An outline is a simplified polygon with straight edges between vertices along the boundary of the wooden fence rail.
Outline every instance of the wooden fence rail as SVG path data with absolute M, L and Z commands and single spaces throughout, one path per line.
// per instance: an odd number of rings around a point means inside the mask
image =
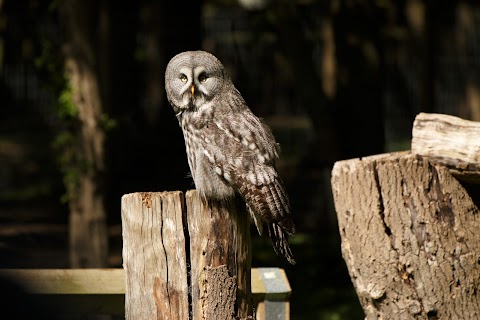
M 32 295 L 42 305 L 54 306 L 55 314 L 69 316 L 74 315 L 97 314 L 109 314 L 123 317 L 125 313 L 125 273 L 123 269 L 0 269 L 0 278 L 6 279 L 18 285 L 20 289 Z M 251 281 L 252 294 L 256 307 L 256 316 L 258 320 L 271 319 L 289 319 L 289 298 L 291 291 L 289 283 L 283 269 L 275 268 L 252 268 L 251 273 Z

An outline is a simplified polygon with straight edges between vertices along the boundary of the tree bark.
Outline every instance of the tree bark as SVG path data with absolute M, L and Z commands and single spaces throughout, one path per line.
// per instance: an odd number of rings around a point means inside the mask
M 69 198 L 70 216 L 69 222 L 70 248 L 70 263 L 73 268 L 102 267 L 107 266 L 108 244 L 108 236 L 106 224 L 106 214 L 104 206 L 103 181 L 105 156 L 104 155 L 105 133 L 101 125 L 101 120 L 105 111 L 101 96 L 99 82 L 99 74 L 96 68 L 97 62 L 96 42 L 93 36 L 96 24 L 95 18 L 98 12 L 93 1 L 70 0 L 62 3 L 60 10 L 62 20 L 65 26 L 66 43 L 65 48 L 65 65 L 72 92 L 72 101 L 78 112 L 78 118 L 80 125 L 79 131 L 74 133 L 76 138 L 75 145 L 71 146 L 75 161 L 74 167 L 67 170 L 75 170 L 75 180 L 67 188 Z
M 407 153 L 383 155 L 337 162 L 332 170 L 332 185 L 342 243 L 342 253 L 367 319 L 478 319 L 480 315 L 480 301 L 478 297 L 480 282 L 480 214 L 478 206 L 467 192 L 445 167 L 430 163 L 427 159 Z

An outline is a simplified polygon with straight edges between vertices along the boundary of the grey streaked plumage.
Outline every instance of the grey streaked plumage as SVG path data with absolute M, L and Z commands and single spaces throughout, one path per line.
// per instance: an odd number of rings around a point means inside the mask
M 224 67 L 216 57 L 204 51 L 190 51 L 181 53 L 171 59 L 166 69 L 165 82 L 167 97 L 175 112 L 184 135 L 189 165 L 196 188 L 203 197 L 221 200 L 233 198 L 237 192 L 244 200 L 261 235 L 265 224 L 277 253 L 282 253 L 290 263 L 295 264 L 288 242 L 288 236 L 294 234 L 294 227 L 287 195 L 282 182 L 275 168 L 275 160 L 279 155 L 279 148 L 269 128 L 258 119 L 251 111 L 227 74 Z

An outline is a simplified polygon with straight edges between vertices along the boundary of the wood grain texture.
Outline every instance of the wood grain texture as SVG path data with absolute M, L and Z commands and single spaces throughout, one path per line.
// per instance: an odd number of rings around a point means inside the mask
M 186 192 L 187 217 L 190 242 L 191 273 L 193 319 L 209 319 L 208 315 L 215 314 L 217 319 L 251 319 L 253 315 L 253 305 L 251 293 L 251 254 L 250 223 L 249 216 L 245 209 L 245 205 L 232 202 L 203 201 L 196 190 Z M 210 299 L 214 294 L 215 286 L 211 286 L 211 279 L 225 277 L 225 284 L 234 283 L 237 288 L 233 291 L 229 289 L 224 292 L 228 296 L 216 297 L 223 299 L 226 305 L 235 301 L 235 306 L 225 306 L 220 309 L 218 304 Z M 223 267 L 227 265 L 228 273 L 228 278 Z M 228 313 L 233 310 L 233 314 Z
M 429 319 L 480 319 L 480 302 L 478 289 L 480 285 L 480 216 L 478 206 L 469 194 L 444 166 L 436 165 L 408 153 L 402 153 L 342 161 L 335 163 L 332 173 L 332 185 L 342 243 L 342 253 L 367 319 Z
M 437 114 L 419 113 L 415 119 L 412 132 L 412 153 L 429 158 L 433 162 L 447 166 L 455 176 L 467 181 L 474 182 L 480 182 L 480 122 L 469 121 L 453 116 L 442 114 Z
M 123 253 L 123 261 L 126 281 L 125 288 L 125 315 L 127 320 L 176 319 L 188 319 L 189 315 L 188 298 L 188 288 L 185 243 L 183 218 L 184 206 L 184 198 L 181 192 L 150 192 L 127 194 L 122 197 Z

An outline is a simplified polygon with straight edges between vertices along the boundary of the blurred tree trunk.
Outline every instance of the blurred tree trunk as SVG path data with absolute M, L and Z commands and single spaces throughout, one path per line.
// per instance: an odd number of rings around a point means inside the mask
M 384 22 L 381 18 L 385 9 L 373 3 L 355 2 L 352 6 L 346 1 L 341 1 L 333 16 L 333 27 L 335 31 L 336 58 L 337 68 L 337 89 L 335 98 L 336 116 L 338 141 L 342 147 L 341 159 L 377 154 L 383 152 L 385 143 L 382 96 L 383 88 L 383 59 L 382 36 L 381 31 L 384 27 Z
M 162 107 L 164 100 L 164 72 L 166 67 L 165 46 L 165 30 L 170 30 L 163 27 L 165 19 L 158 19 L 164 14 L 164 1 L 146 1 L 142 7 L 139 14 L 141 27 L 144 35 L 144 60 L 145 86 L 144 91 L 145 99 L 143 106 L 146 121 L 148 125 L 152 126 L 158 124 L 158 115 Z
M 309 117 L 317 134 L 306 161 L 314 166 L 332 164 L 334 160 L 340 158 L 338 144 L 336 140 L 335 130 L 332 124 L 334 115 L 331 111 L 334 97 L 336 93 L 336 72 L 337 64 L 335 58 L 335 47 L 331 17 L 324 15 L 321 18 L 322 23 L 313 27 L 315 33 L 321 34 L 322 42 L 322 62 L 321 71 L 322 75 L 320 79 L 312 65 L 312 53 L 314 49 L 313 44 L 305 39 L 305 29 L 299 22 L 308 18 L 304 12 L 300 12 L 293 3 L 285 3 L 274 8 L 279 21 L 277 25 L 279 29 L 278 33 L 284 35 L 279 38 L 281 49 L 285 54 L 288 60 L 293 61 L 295 66 L 292 70 L 295 79 L 302 79 L 302 81 L 295 81 L 295 90 L 301 99 L 302 105 Z M 330 9 L 328 4 L 322 4 L 322 11 L 327 13 Z M 305 85 L 313 82 L 316 86 Z M 321 149 L 329 152 L 317 152 Z
M 169 60 L 175 55 L 181 52 L 189 50 L 201 50 L 202 29 L 201 18 L 202 1 L 189 2 L 186 11 L 185 3 L 177 1 L 147 0 L 140 4 L 139 17 L 140 26 L 143 32 L 143 69 L 145 76 L 143 111 L 147 123 L 150 127 L 157 126 L 164 126 L 162 116 L 166 109 L 168 114 L 171 112 L 170 107 L 166 101 L 166 97 L 164 93 L 164 75 L 166 66 Z M 178 24 L 178 17 L 171 12 L 183 12 L 182 16 L 183 23 Z M 166 118 L 167 123 L 171 123 L 171 117 Z
M 0 23 L 0 73 L 1 75 L 3 70 L 4 64 L 5 47 L 4 40 L 4 36 L 3 36 L 6 23 Z M 0 21 L 5 21 L 6 17 L 5 18 L 3 11 L 5 10 L 2 10 L 3 8 L 4 1 L 0 1 Z
M 107 266 L 108 238 L 106 224 L 106 214 L 104 206 L 104 193 L 102 189 L 104 173 L 105 133 L 101 123 L 105 107 L 100 90 L 99 61 L 106 63 L 105 55 L 108 48 L 106 38 L 108 11 L 103 0 L 99 4 L 94 1 L 70 0 L 61 3 L 60 14 L 65 31 L 65 63 L 68 79 L 71 85 L 72 101 L 77 110 L 79 124 L 78 131 L 73 133 L 76 139 L 71 149 L 75 151 L 76 166 L 74 175 L 76 180 L 68 186 L 70 217 L 69 224 L 70 246 L 70 262 L 72 268 L 101 267 Z M 108 70 L 108 66 L 102 65 L 102 71 Z

